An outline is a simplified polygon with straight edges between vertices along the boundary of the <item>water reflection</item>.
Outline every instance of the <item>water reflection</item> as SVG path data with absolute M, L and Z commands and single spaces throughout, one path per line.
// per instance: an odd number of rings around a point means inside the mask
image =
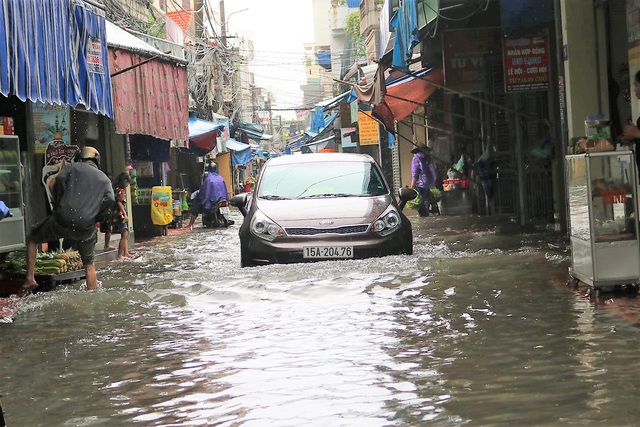
M 2 325 L 0 392 L 9 425 L 108 425 L 333 426 L 510 425 L 552 425 L 563 423 L 631 425 L 640 414 L 633 402 L 633 387 L 640 367 L 636 359 L 637 328 L 619 316 L 557 285 L 567 275 L 568 253 L 561 237 L 521 232 L 517 227 L 470 218 L 464 228 L 447 218 L 434 218 L 427 222 L 415 218 L 415 256 L 239 269 L 237 230 L 202 230 L 137 245 L 138 259 L 110 264 L 99 272 L 103 290 L 92 294 L 71 289 L 33 296 L 13 325 Z

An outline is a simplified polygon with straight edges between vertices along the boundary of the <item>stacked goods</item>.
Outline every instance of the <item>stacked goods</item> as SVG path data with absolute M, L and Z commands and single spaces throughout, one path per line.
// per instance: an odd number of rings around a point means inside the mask
M 34 273 L 37 275 L 55 275 L 84 268 L 79 253 L 73 249 L 67 251 L 51 252 L 38 253 L 36 260 Z M 13 278 L 24 277 L 26 273 L 26 256 L 25 251 L 14 251 L 7 254 L 2 267 L 2 276 L 6 278 Z
M 65 260 L 55 258 L 47 259 L 42 259 L 40 258 L 36 260 L 34 273 L 37 275 L 54 275 L 63 273 L 67 271 L 67 264 Z
M 39 253 L 35 265 L 35 275 L 54 275 L 76 270 L 82 268 L 82 262 L 79 253 L 73 250 L 67 250 L 69 251 Z

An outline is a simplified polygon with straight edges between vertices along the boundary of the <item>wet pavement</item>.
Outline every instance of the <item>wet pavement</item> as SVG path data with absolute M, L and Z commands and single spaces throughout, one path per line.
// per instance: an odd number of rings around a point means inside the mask
M 100 291 L 87 293 L 74 287 L 34 295 L 22 304 L 14 324 L 0 324 L 0 392 L 8 425 L 284 426 L 561 425 L 635 425 L 640 416 L 634 388 L 639 379 L 637 294 L 606 294 L 597 299 L 584 297 L 584 289 L 567 287 L 569 255 L 567 236 L 540 228 L 523 229 L 508 219 L 436 216 L 427 218 L 411 217 L 414 227 L 414 255 L 370 259 L 240 268 L 237 225 L 221 230 L 198 229 L 136 243 L 137 259 L 99 265 Z

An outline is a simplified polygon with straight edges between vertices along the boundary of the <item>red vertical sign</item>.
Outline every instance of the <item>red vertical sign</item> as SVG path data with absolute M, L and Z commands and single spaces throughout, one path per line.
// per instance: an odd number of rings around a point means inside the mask
M 549 52 L 547 37 L 546 33 L 537 35 L 525 36 L 505 36 L 503 40 L 503 52 L 505 83 L 505 88 L 507 92 L 532 90 L 548 90 L 550 83 Z

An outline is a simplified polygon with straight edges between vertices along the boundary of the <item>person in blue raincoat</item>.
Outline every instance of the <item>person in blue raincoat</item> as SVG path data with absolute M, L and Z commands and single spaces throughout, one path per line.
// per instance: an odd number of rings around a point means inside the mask
M 207 166 L 207 175 L 203 181 L 202 185 L 194 201 L 191 211 L 190 220 L 188 228 L 192 229 L 197 216 L 203 212 L 209 210 L 213 206 L 221 199 L 229 199 L 228 191 L 223 177 L 218 174 L 218 165 L 214 162 L 210 162 Z
M 414 155 L 412 160 L 411 169 L 411 188 L 415 188 L 420 194 L 422 199 L 417 213 L 422 217 L 429 216 L 429 211 L 431 195 L 431 189 L 436 187 L 437 171 L 434 159 L 430 154 L 431 149 L 424 144 L 417 144 L 411 151 Z

